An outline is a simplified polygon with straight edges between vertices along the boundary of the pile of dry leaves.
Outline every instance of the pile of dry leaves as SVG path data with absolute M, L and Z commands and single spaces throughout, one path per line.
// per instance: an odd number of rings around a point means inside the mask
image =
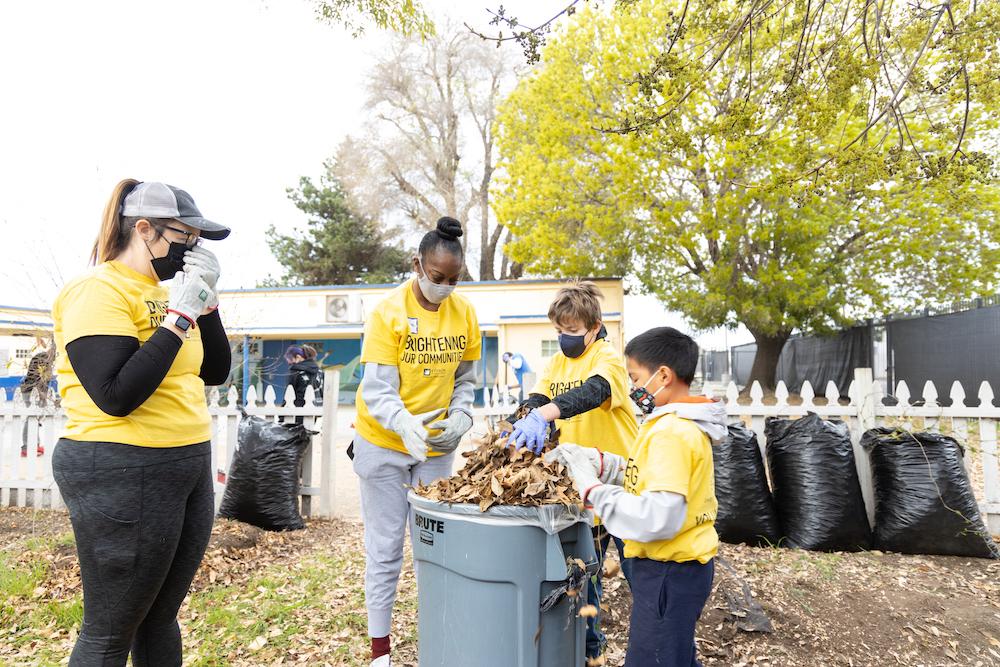
M 430 485 L 419 485 L 414 491 L 422 497 L 451 504 L 478 504 L 481 512 L 495 505 L 535 506 L 552 504 L 579 505 L 581 501 L 564 467 L 559 462 L 547 463 L 541 455 L 536 456 L 526 449 L 516 449 L 508 446 L 509 433 L 514 429 L 509 422 L 502 421 L 490 430 L 477 448 L 462 455 L 467 458 L 466 465 L 452 477 L 440 480 Z M 558 445 L 559 431 L 552 432 L 545 445 L 546 452 Z

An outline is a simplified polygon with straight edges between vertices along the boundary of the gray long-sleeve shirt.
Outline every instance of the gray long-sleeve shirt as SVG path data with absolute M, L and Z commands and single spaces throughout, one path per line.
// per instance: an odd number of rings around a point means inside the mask
M 400 396 L 400 376 L 397 366 L 374 363 L 365 363 L 361 385 L 362 397 L 372 417 L 384 428 L 389 429 L 396 414 L 402 409 L 406 409 Z M 475 363 L 471 361 L 460 362 L 456 372 L 454 388 L 449 407 L 449 413 L 456 411 L 463 412 L 471 417 L 471 410 L 477 377 Z
M 619 538 L 643 542 L 649 542 L 673 539 L 683 527 L 687 514 L 687 500 L 684 495 L 668 491 L 644 492 L 638 495 L 629 494 L 622 486 L 626 462 L 622 457 L 604 452 L 605 466 L 612 466 L 616 473 L 607 483 L 596 487 L 590 492 L 587 499 L 609 532 Z M 654 419 L 664 414 L 673 413 L 695 423 L 713 442 L 724 438 L 727 434 L 725 405 L 721 403 L 680 403 L 661 406 L 653 411 L 646 419 Z

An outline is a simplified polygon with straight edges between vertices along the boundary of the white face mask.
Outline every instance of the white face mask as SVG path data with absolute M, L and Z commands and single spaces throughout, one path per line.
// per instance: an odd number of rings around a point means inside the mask
M 456 287 L 455 285 L 441 284 L 434 283 L 428 278 L 425 270 L 419 257 L 418 262 L 423 276 L 418 275 L 417 279 L 419 287 L 424 296 L 430 303 L 437 304 L 441 303 L 452 294 Z

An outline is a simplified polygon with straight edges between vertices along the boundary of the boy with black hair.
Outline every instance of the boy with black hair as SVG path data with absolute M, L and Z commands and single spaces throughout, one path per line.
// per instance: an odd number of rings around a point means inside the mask
M 711 442 L 726 437 L 726 406 L 707 398 L 689 395 L 699 354 L 697 344 L 689 337 L 668 326 L 646 331 L 626 345 L 626 365 L 633 387 L 631 398 L 646 416 L 627 458 L 571 444 L 560 445 L 547 456 L 566 465 L 585 504 L 592 508 L 611 533 L 625 540 L 625 557 L 632 559 L 633 603 L 625 667 L 653 665 L 684 667 L 702 664 L 696 660 L 695 626 L 711 590 L 719 538 L 713 526 L 718 506 L 715 496 Z

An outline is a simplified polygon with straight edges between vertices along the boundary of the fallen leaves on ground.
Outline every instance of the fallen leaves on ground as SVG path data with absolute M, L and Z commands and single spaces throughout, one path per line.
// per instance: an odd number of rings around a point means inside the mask
M 719 550 L 774 623 L 774 633 L 742 632 L 723 592 L 740 584 L 724 566 L 716 569 L 715 587 L 695 634 L 701 661 L 707 666 L 769 665 L 775 667 L 954 665 L 989 667 L 1000 666 L 1000 562 L 967 558 L 869 553 L 821 553 L 726 544 Z M 205 560 L 179 616 L 183 634 L 186 666 L 329 665 L 335 667 L 366 667 L 369 663 L 363 590 L 364 554 L 362 526 L 354 522 L 309 520 L 306 530 L 275 534 L 232 521 L 217 521 Z M 0 507 L 0 663 L 6 667 L 65 664 L 79 628 L 81 610 L 79 572 L 67 514 Z M 605 578 L 600 620 L 610 642 L 605 655 L 607 667 L 621 667 L 627 644 L 631 596 L 621 571 Z M 394 666 L 417 666 L 416 581 L 408 559 L 401 576 L 392 632 Z M 490 619 L 484 610 L 468 622 Z

